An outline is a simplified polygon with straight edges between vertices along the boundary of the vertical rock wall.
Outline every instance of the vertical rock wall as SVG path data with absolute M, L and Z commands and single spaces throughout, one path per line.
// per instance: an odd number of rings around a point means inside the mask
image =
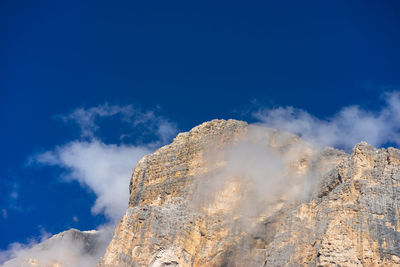
M 357 144 L 351 155 L 332 149 L 317 151 L 296 137 L 265 128 L 265 148 L 272 147 L 280 153 L 295 144 L 301 144 L 301 151 L 297 151 L 285 177 L 307 177 L 297 183 L 302 185 L 296 190 L 297 180 L 278 180 L 279 195 L 269 198 L 265 205 L 245 205 L 239 214 L 237 207 L 244 201 L 251 203 L 242 179 L 235 179 L 222 183 L 223 188 L 204 190 L 204 186 L 218 182 L 215 173 L 224 162 L 218 157 L 212 158 L 216 151 L 221 151 L 249 135 L 249 126 L 244 122 L 229 120 L 215 120 L 196 127 L 187 133 L 179 134 L 171 144 L 140 160 L 135 169 L 131 180 L 129 208 L 117 226 L 112 240 L 99 266 L 283 266 L 375 266 L 379 265 L 394 266 L 400 264 L 399 227 L 399 189 L 400 181 L 399 166 L 400 152 L 392 148 L 378 150 L 364 143 Z M 256 138 L 262 140 L 263 134 L 258 131 Z M 201 183 L 202 179 L 209 179 L 210 183 Z M 255 200 L 265 197 L 256 194 Z M 297 175 L 304 172 L 311 175 Z M 242 214 L 250 214 L 247 218 Z

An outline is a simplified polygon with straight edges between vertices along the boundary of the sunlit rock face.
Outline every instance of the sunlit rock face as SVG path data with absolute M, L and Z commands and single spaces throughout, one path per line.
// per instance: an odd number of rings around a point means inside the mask
M 243 122 L 232 120 L 215 120 L 196 127 L 187 133 L 179 134 L 172 143 L 145 157 L 137 165 L 131 179 L 129 208 L 117 226 L 112 240 L 98 266 L 121 266 L 311 266 L 395 266 L 400 264 L 399 200 L 400 196 L 399 151 L 393 148 L 377 150 L 365 143 L 358 144 L 350 154 L 330 148 L 318 149 L 295 136 L 259 126 L 250 126 Z
M 266 247 L 265 266 L 273 266 L 307 264 L 322 266 L 399 266 L 400 262 L 399 202 L 400 184 L 399 163 L 400 155 L 399 150 L 391 148 L 378 150 L 365 143 L 360 143 L 353 149 L 352 153 L 341 161 L 326 178 L 328 183 L 319 190 L 319 194 L 308 201 L 304 202 L 285 212 L 284 218 L 280 222 L 272 241 Z
M 19 249 L 16 250 L 16 258 L 4 263 L 3 267 L 32 267 L 36 266 L 41 267 L 68 267 L 73 266 L 80 267 L 95 266 L 99 254 L 104 252 L 104 243 L 99 231 L 81 231 L 74 229 L 69 230 L 55 235 L 31 248 Z

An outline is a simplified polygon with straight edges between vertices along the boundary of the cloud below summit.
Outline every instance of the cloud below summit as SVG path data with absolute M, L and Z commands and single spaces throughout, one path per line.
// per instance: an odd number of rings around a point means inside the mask
M 349 151 L 356 144 L 361 141 L 365 141 L 374 146 L 380 146 L 389 143 L 400 145 L 400 92 L 391 92 L 383 94 L 384 104 L 379 110 L 368 110 L 356 105 L 345 107 L 343 108 L 331 118 L 324 120 L 316 117 L 304 110 L 291 107 L 281 107 L 273 109 L 262 109 L 252 114 L 261 123 L 270 127 L 290 132 L 296 134 L 310 142 L 322 146 L 331 146 Z

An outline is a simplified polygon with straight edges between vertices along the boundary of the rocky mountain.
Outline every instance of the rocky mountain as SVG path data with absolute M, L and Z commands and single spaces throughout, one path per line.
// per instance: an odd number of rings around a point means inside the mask
M 331 148 L 319 148 L 294 135 L 258 125 L 249 125 L 245 122 L 233 120 L 214 120 L 202 124 L 185 133 L 180 133 L 172 143 L 141 159 L 136 166 L 131 179 L 129 207 L 117 226 L 111 241 L 97 267 L 170 266 L 400 266 L 400 226 L 399 222 L 400 186 L 400 151 L 392 148 L 377 149 L 363 142 L 356 145 L 350 154 Z M 90 254 L 90 241 L 85 251 Z
M 394 148 L 376 149 L 365 143 L 357 144 L 350 155 L 332 148 L 318 149 L 295 136 L 260 126 L 254 126 L 235 120 L 214 120 L 195 127 L 189 132 L 179 134 L 172 143 L 145 157 L 137 165 L 131 178 L 129 207 L 115 230 L 113 238 L 98 266 L 106 267 L 119 266 L 345 266 L 400 266 L 399 190 L 400 182 L 399 164 L 400 152 Z

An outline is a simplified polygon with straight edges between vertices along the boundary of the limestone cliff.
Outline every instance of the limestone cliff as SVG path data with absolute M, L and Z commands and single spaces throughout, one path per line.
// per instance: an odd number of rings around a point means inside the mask
M 295 136 L 259 126 L 250 126 L 243 122 L 232 120 L 214 120 L 195 127 L 189 132 L 179 134 L 172 143 L 145 157 L 138 162 L 131 179 L 129 207 L 115 230 L 113 238 L 98 266 L 270 266 L 391 266 L 400 265 L 399 191 L 400 179 L 399 167 L 400 153 L 397 149 L 376 149 L 365 143 L 358 144 L 350 155 L 331 148 L 322 150 L 314 147 Z

